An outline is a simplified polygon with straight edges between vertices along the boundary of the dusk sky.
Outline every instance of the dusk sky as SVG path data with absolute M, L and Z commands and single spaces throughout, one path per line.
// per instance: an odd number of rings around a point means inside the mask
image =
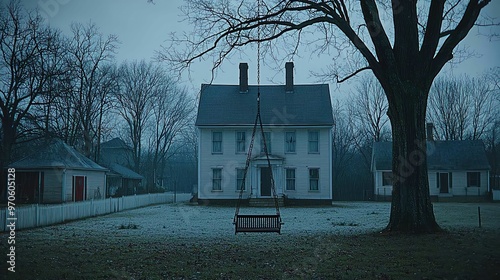
M 117 35 L 121 43 L 116 57 L 118 61 L 131 60 L 151 59 L 162 44 L 165 45 L 170 32 L 184 30 L 189 31 L 192 27 L 182 21 L 180 7 L 182 0 L 155 1 L 154 5 L 145 0 L 36 0 L 23 0 L 24 5 L 29 9 L 38 8 L 51 26 L 59 29 L 68 35 L 71 22 L 87 23 L 91 21 L 96 24 L 104 35 L 113 34 Z M 462 44 L 477 51 L 477 55 L 466 60 L 452 69 L 449 65 L 444 70 L 448 72 L 461 73 L 465 72 L 476 77 L 491 67 L 500 66 L 500 38 L 493 41 L 484 36 L 478 36 L 478 32 L 487 33 L 493 30 L 496 34 L 500 34 L 500 27 L 493 28 L 487 27 L 482 29 L 474 28 Z M 238 82 L 238 62 L 248 62 L 250 67 L 250 83 L 256 83 L 256 54 L 254 48 L 249 48 L 246 54 L 236 55 L 222 65 L 215 78 L 214 83 L 229 84 Z M 312 59 L 303 52 L 301 58 L 295 59 L 295 82 L 300 83 L 312 83 L 317 82 L 317 78 L 310 75 L 310 71 L 318 71 L 327 65 L 328 56 Z M 200 84 L 210 82 L 211 76 L 211 64 L 207 62 L 197 62 L 193 65 L 190 79 L 185 73 L 183 83 L 194 90 L 199 90 Z M 281 82 L 285 79 L 283 73 L 276 74 L 269 69 L 263 68 L 263 74 L 262 83 L 270 83 L 269 77 L 273 77 L 273 82 Z M 352 78 L 348 83 L 337 88 L 336 84 L 331 83 L 331 91 L 333 96 L 340 94 L 345 95 L 357 80 Z M 492 17 L 500 14 L 500 1 L 494 1 L 483 11 Z

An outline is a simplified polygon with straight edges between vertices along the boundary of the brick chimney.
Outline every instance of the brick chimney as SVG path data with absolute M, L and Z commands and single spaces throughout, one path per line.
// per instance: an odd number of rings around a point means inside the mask
M 429 141 L 434 141 L 433 133 L 434 127 L 433 123 L 427 123 L 426 132 L 428 142 Z
M 241 93 L 248 92 L 248 64 L 246 63 L 240 63 L 239 66 L 240 73 L 239 76 L 239 81 L 240 91 Z
M 293 62 L 286 62 L 285 67 L 285 73 L 286 71 L 285 80 L 285 91 L 288 92 L 293 92 L 293 88 L 294 84 L 293 79 L 293 70 L 294 66 Z

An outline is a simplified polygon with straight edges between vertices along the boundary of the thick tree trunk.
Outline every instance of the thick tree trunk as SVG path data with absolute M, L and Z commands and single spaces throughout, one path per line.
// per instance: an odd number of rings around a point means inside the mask
M 7 168 L 11 160 L 12 152 L 13 147 L 16 140 L 16 131 L 13 125 L 13 121 L 9 119 L 2 119 L 2 134 L 0 154 L 0 202 L 6 201 L 7 197 L 7 185 L 6 178 L 4 172 L 4 168 Z
M 409 90 L 407 88 L 403 91 L 389 99 L 389 115 L 392 125 L 393 147 L 393 159 L 392 163 L 393 173 L 393 187 L 391 212 L 389 224 L 384 231 L 388 232 L 403 232 L 428 233 L 441 231 L 435 220 L 432 203 L 430 199 L 427 166 L 427 149 L 425 124 L 426 106 L 428 92 L 417 90 Z

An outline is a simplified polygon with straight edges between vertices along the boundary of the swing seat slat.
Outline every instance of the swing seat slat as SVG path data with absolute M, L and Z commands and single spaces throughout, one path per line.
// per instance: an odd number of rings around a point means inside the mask
M 235 226 L 235 234 L 243 232 L 275 232 L 281 235 L 281 227 L 282 223 L 279 213 L 274 215 L 237 215 L 234 222 Z

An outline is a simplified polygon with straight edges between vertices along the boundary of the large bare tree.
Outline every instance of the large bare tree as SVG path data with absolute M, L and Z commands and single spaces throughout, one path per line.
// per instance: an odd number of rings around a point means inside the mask
M 288 51 L 288 55 L 293 55 L 301 44 L 306 44 L 311 48 L 316 46 L 317 53 L 327 55 L 334 48 L 339 51 L 350 50 L 350 64 L 357 67 L 348 77 L 364 70 L 371 70 L 383 88 L 388 101 L 388 114 L 392 127 L 393 151 L 393 171 L 397 179 L 393 186 L 390 221 L 386 228 L 386 232 L 433 232 L 441 230 L 436 222 L 430 197 L 427 173 L 425 123 L 428 94 L 434 78 L 453 57 L 455 49 L 479 19 L 481 11 L 489 4 L 491 0 L 452 1 L 438 0 L 428 1 L 406 0 L 381 1 L 371 0 L 350 1 L 336 0 L 325 1 L 313 0 L 228 1 L 224 0 L 187 0 L 185 6 L 186 18 L 194 27 L 194 32 L 175 39 L 172 45 L 161 53 L 160 58 L 175 62 L 181 68 L 189 66 L 193 61 L 208 55 L 213 55 L 214 67 L 220 65 L 228 55 L 244 46 L 259 41 L 263 42 L 264 51 Z M 265 48 L 271 40 L 276 48 Z M 362 60 L 354 61 L 357 54 Z
M 147 123 L 153 114 L 153 109 L 155 106 L 155 101 L 156 95 L 161 93 L 160 89 L 170 83 L 164 71 L 159 65 L 141 60 L 130 63 L 126 62 L 121 65 L 119 69 L 120 80 L 119 78 L 120 90 L 114 96 L 117 103 L 117 113 L 125 120 L 127 128 L 127 136 L 132 144 L 134 168 L 135 172 L 141 172 L 141 162 L 143 153 L 142 150 Z
M 85 25 L 80 23 L 73 23 L 71 26 L 72 36 L 68 42 L 68 55 L 67 60 L 69 75 L 69 79 L 72 90 L 70 100 L 73 103 L 71 107 L 74 112 L 69 112 L 73 119 L 78 132 L 82 135 L 83 141 L 83 154 L 88 157 L 92 156 L 93 145 L 98 143 L 99 129 L 101 125 L 103 109 L 111 91 L 109 85 L 110 77 L 114 75 L 113 68 L 109 64 L 112 62 L 119 43 L 117 36 L 113 35 L 104 36 L 95 24 L 91 23 Z M 76 144 L 76 138 L 70 140 L 70 144 Z
M 19 2 L 13 1 L 9 4 L 0 6 L 0 116 L 1 124 L 0 169 L 4 167 L 11 159 L 13 148 L 22 139 L 24 134 L 31 131 L 21 129 L 23 124 L 33 107 L 41 101 L 41 96 L 47 92 L 47 85 L 55 74 L 52 61 L 56 53 L 58 33 L 42 25 L 42 19 L 36 14 L 27 12 Z
M 194 102 L 187 96 L 187 90 L 180 88 L 174 84 L 173 80 L 167 79 L 169 81 L 158 88 L 158 90 L 153 99 L 154 106 L 152 110 L 152 116 L 150 124 L 149 150 L 150 161 L 152 164 L 152 169 L 149 175 L 152 180 L 149 181 L 154 183 L 159 175 L 163 175 L 167 160 L 176 152 L 172 149 L 176 141 L 183 142 L 182 135 L 192 122 L 194 107 Z

